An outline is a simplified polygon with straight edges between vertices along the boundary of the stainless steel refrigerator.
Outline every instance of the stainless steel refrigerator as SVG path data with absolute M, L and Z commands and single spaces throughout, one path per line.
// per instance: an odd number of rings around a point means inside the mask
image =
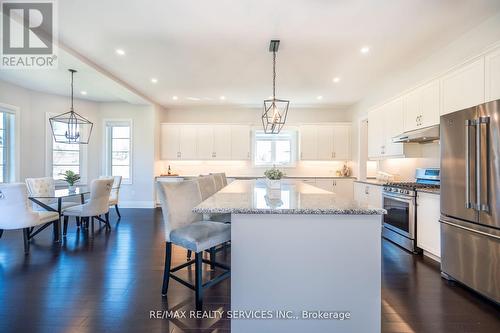
M 441 116 L 440 123 L 441 159 L 441 269 L 444 277 L 459 281 L 494 301 L 500 304 L 500 99 L 464 110 Z

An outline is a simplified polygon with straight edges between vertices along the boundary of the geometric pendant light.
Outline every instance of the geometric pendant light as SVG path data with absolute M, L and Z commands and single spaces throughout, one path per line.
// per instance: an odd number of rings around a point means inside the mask
M 265 134 L 278 134 L 286 123 L 287 113 L 288 113 L 289 101 L 276 98 L 276 52 L 278 51 L 280 40 L 271 40 L 269 48 L 269 51 L 273 53 L 273 92 L 272 99 L 264 100 L 264 108 L 262 116 L 262 122 Z
M 73 77 L 77 70 L 69 69 L 71 76 L 71 102 L 70 111 L 50 118 L 49 120 L 54 138 L 57 143 L 74 144 L 88 144 L 93 127 L 93 123 L 89 121 L 74 111 L 74 104 Z

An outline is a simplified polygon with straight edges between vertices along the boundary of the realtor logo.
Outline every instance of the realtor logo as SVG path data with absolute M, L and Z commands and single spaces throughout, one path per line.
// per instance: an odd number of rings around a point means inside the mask
M 1 1 L 2 19 L 2 43 L 0 68 L 8 68 L 21 69 L 34 68 L 53 68 L 57 67 L 57 59 L 55 43 L 55 3 L 49 0 L 43 1 L 27 1 Z

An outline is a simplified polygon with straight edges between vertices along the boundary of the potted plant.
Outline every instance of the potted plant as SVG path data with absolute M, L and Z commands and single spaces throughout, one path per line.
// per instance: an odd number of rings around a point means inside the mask
M 71 170 L 67 170 L 63 173 L 60 174 L 63 176 L 63 180 L 68 183 L 68 188 L 69 192 L 74 192 L 76 191 L 76 187 L 75 184 L 80 180 L 80 176 L 81 175 L 77 174 Z
M 275 167 L 274 167 L 270 169 L 269 169 L 264 172 L 267 182 L 267 186 L 271 189 L 277 189 L 281 188 L 281 180 L 284 175 L 285 175 L 282 171 Z

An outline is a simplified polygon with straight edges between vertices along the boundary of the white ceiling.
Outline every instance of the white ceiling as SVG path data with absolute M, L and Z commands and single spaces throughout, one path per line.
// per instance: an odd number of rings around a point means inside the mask
M 214 0 L 210 1 L 194 0 L 144 0 L 140 1 L 122 0 L 65 0 L 59 2 L 59 31 L 61 41 L 102 68 L 164 106 L 210 104 L 260 105 L 271 93 L 271 55 L 268 51 L 269 39 L 281 39 L 277 68 L 277 96 L 292 100 L 293 105 L 349 105 L 359 100 L 381 80 L 421 60 L 500 10 L 500 0 L 407 0 L 403 1 L 385 0 Z M 106 90 L 96 83 L 95 87 L 89 86 L 89 97 Z M 56 77 L 45 84 L 47 91 L 58 85 Z M 359 54 L 360 47 L 369 45 L 371 50 L 368 55 Z M 126 56 L 119 56 L 114 52 L 118 48 L 125 50 Z M 331 81 L 336 75 L 342 78 L 337 85 Z M 159 80 L 157 84 L 150 83 L 153 76 Z M 201 101 L 191 101 L 188 97 L 199 97 Z M 178 101 L 171 100 L 174 95 L 179 97 Z M 226 97 L 225 101 L 218 100 L 221 95 Z M 0 72 L 0 79 L 6 75 Z

